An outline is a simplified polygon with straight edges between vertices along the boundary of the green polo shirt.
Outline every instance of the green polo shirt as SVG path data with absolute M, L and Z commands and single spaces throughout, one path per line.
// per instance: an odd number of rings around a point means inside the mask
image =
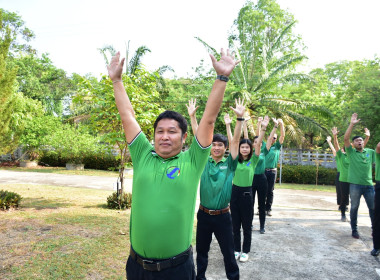
M 266 156 L 268 153 L 268 151 L 266 147 L 266 143 L 264 142 L 263 142 L 260 155 L 259 156 L 259 160 L 255 169 L 254 175 L 255 174 L 264 174 L 265 172 L 265 162 Z
M 380 155 L 379 153 L 375 153 L 375 180 L 379 182 L 380 182 Z
M 234 161 L 230 154 L 229 156 L 216 163 L 212 157 L 209 157 L 209 159 L 202 174 L 200 184 L 200 204 L 207 208 L 215 210 L 220 209 L 226 208 L 230 202 L 231 196 L 232 186 L 232 182 L 234 175 L 238 162 L 238 156 Z
M 188 249 L 191 243 L 194 218 L 194 211 L 198 185 L 210 152 L 210 147 L 203 149 L 194 137 L 190 149 L 171 158 L 164 159 L 157 155 L 144 134 L 140 132 L 129 146 L 134 168 L 133 183 L 133 194 L 130 223 L 130 239 L 133 249 L 140 255 L 147 258 L 162 259 L 172 257 Z
M 337 172 L 341 172 L 341 162 L 338 158 L 338 151 L 336 155 L 334 158 L 336 162 Z
M 282 146 L 278 140 L 271 146 L 271 147 L 267 154 L 265 158 L 265 169 L 272 169 L 277 168 L 277 166 L 280 155 L 281 146 Z
M 251 158 L 251 159 L 243 161 L 244 162 L 238 162 L 238 163 L 233 180 L 233 184 L 240 187 L 251 187 L 252 185 L 253 178 L 255 169 L 259 159 L 259 157 L 254 153 Z
M 349 162 L 348 175 L 348 181 L 352 184 L 371 186 L 373 185 L 372 176 L 372 164 L 375 160 L 375 151 L 371 149 L 364 148 L 362 152 L 360 152 L 350 146 L 345 148 Z
M 348 175 L 349 161 L 346 153 L 344 153 L 340 150 L 338 150 L 336 154 L 336 157 L 337 167 L 339 164 L 340 168 L 339 181 L 342 182 L 349 182 L 348 179 Z

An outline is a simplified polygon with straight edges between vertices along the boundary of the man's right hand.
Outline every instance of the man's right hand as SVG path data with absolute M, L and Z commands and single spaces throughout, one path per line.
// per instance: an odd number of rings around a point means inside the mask
M 195 114 L 197 110 L 199 107 L 200 106 L 196 106 L 196 99 L 191 99 L 190 101 L 189 99 L 189 103 L 190 104 L 186 105 L 188 112 L 189 116 L 191 117 L 195 116 Z
M 361 120 L 357 118 L 357 113 L 353 113 L 351 117 L 351 122 L 350 123 L 354 125 L 358 123 L 358 122 Z
M 339 131 L 338 131 L 337 127 L 333 127 L 331 130 L 333 135 L 337 135 Z
M 113 56 L 110 63 L 107 67 L 108 73 L 110 78 L 113 82 L 122 80 L 122 74 L 125 58 L 123 58 L 120 62 L 120 52 L 117 52 L 115 56 Z

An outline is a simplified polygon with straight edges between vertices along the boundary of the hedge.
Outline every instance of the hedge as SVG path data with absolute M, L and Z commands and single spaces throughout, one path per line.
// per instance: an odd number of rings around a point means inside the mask
M 316 184 L 316 173 L 317 169 L 315 165 L 282 165 L 282 182 L 285 183 L 308 184 Z M 319 166 L 318 169 L 318 185 L 335 185 L 335 181 L 337 170 L 334 168 L 327 168 Z M 278 173 L 277 180 L 279 180 L 279 168 Z
M 5 210 L 7 210 L 13 208 L 17 209 L 19 205 L 22 199 L 22 198 L 19 194 L 12 192 L 1 190 L 0 191 L 0 209 Z

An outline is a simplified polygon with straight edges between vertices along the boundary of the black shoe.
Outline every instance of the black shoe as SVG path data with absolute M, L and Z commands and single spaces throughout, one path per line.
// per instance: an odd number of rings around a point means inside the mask
M 260 228 L 260 234 L 264 234 L 265 232 L 265 228 Z
M 360 236 L 357 230 L 353 230 L 352 233 L 352 237 L 356 239 L 359 239 L 360 237 Z
M 374 249 L 371 251 L 371 255 L 374 256 L 378 256 L 380 253 L 380 249 Z
M 347 222 L 347 219 L 345 215 L 342 215 L 341 220 L 343 222 Z
M 266 212 L 267 216 L 272 216 L 271 210 L 269 210 Z

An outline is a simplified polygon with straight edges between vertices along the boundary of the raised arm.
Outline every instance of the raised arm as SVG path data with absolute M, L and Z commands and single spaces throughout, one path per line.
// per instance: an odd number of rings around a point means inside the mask
M 334 146 L 335 150 L 338 151 L 340 150 L 340 147 L 337 136 L 339 131 L 338 131 L 337 127 L 333 127 L 331 131 L 332 131 L 333 136 Z
M 233 138 L 231 130 L 231 125 L 232 121 L 228 113 L 224 115 L 224 121 L 226 126 L 226 130 L 228 139 L 229 144 L 230 142 L 230 146 L 231 148 L 231 143 Z
M 265 134 L 266 129 L 269 123 L 269 117 L 267 116 L 266 115 L 261 123 L 260 133 L 258 137 L 258 139 L 255 146 L 255 153 L 258 157 L 260 155 L 261 151 L 260 147 Z
M 278 119 L 278 123 L 280 128 L 280 132 L 279 143 L 282 145 L 284 141 L 285 135 L 285 129 L 284 124 L 282 119 Z
M 131 143 L 139 132 L 142 130 L 136 120 L 134 111 L 131 103 L 124 87 L 122 80 L 122 75 L 123 67 L 125 59 L 124 58 L 120 60 L 120 51 L 111 59 L 110 65 L 107 66 L 109 76 L 113 83 L 114 94 L 116 103 L 122 122 L 126 137 L 127 142 Z
M 245 119 L 243 123 L 243 135 L 244 139 L 249 139 L 248 128 L 248 123 L 249 119 Z
M 193 99 L 189 100 L 188 106 L 186 103 L 186 105 L 191 122 L 192 131 L 194 136 L 195 136 L 198 128 L 198 124 L 196 118 L 196 111 L 199 107 L 200 106 L 196 106 L 196 99 Z
M 274 123 L 273 129 L 272 130 L 269 136 L 268 137 L 266 144 L 266 147 L 268 151 L 270 150 L 271 146 L 272 140 L 276 131 L 278 127 L 278 121 L 274 118 L 272 118 L 272 119 Z
M 262 117 L 258 117 L 257 124 L 257 126 L 255 132 L 257 136 L 260 134 L 261 122 L 262 124 L 263 119 Z
M 331 137 L 329 136 L 327 136 L 326 140 L 329 145 L 330 149 L 331 149 L 334 157 L 336 156 L 336 151 L 332 143 L 331 142 Z
M 216 79 L 213 86 L 207 102 L 203 116 L 199 124 L 196 135 L 197 139 L 201 146 L 206 147 L 210 145 L 212 141 L 215 123 L 218 114 L 223 100 L 224 94 L 226 87 L 226 82 L 220 79 Z M 235 67 L 239 62 L 234 60 L 234 53 L 230 54 L 228 49 L 226 54 L 222 48 L 221 53 L 221 57 L 219 61 L 212 55 L 210 54 L 213 66 L 218 76 L 227 77 L 229 77 Z
M 365 136 L 366 136 L 364 140 L 363 147 L 364 148 L 368 142 L 370 137 L 370 132 L 367 127 L 366 129 L 365 127 L 364 132 Z
M 235 126 L 234 135 L 232 139 L 232 141 L 230 141 L 230 151 L 232 159 L 234 159 L 238 156 L 239 152 L 239 146 L 240 138 L 241 134 L 242 124 L 245 123 L 244 118 L 244 114 L 245 108 L 243 100 L 239 99 L 237 100 L 235 99 L 236 108 L 230 107 L 235 113 L 237 118 L 237 121 Z
M 379 142 L 376 147 L 376 153 L 380 154 L 380 142 Z
M 344 138 L 344 144 L 346 148 L 349 147 L 350 147 L 350 135 L 351 137 L 352 130 L 355 124 L 357 124 L 360 120 L 361 119 L 357 119 L 357 113 L 353 113 L 351 117 L 350 123 L 345 133 Z

